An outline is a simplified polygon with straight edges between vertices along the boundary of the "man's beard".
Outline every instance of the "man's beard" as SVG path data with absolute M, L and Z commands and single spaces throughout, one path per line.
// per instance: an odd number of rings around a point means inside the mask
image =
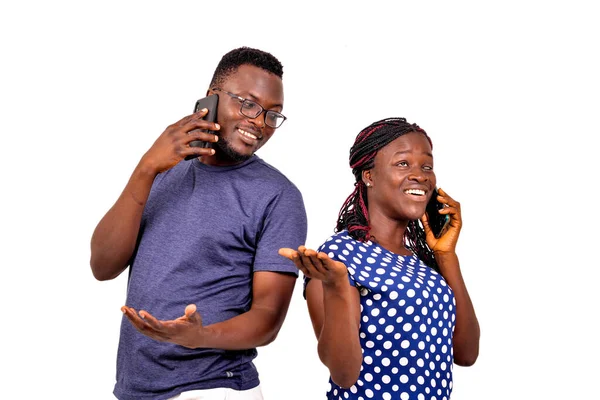
M 247 160 L 253 156 L 253 154 L 248 155 L 244 155 L 237 152 L 230 146 L 230 142 L 226 139 L 220 136 L 219 135 L 219 140 L 214 144 L 220 151 L 222 157 L 228 159 L 226 160 L 232 161 L 237 163 L 242 162 Z

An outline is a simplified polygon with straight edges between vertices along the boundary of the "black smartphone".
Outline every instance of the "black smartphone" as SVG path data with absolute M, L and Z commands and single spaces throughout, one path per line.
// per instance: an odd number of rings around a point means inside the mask
M 432 232 L 436 238 L 439 238 L 442 232 L 450 220 L 450 216 L 445 214 L 441 214 L 437 212 L 445 206 L 437 200 L 438 192 L 436 187 L 426 207 L 427 219 Z
M 208 112 L 203 119 L 210 122 L 216 122 L 217 114 L 218 101 L 219 97 L 215 94 L 197 100 L 194 109 L 194 114 L 204 108 L 208 108 Z M 190 147 L 210 147 L 210 142 L 203 141 L 199 140 L 196 140 L 189 143 Z M 206 132 L 216 134 L 216 131 L 212 131 L 204 130 Z M 188 156 L 185 160 L 191 159 L 197 156 Z

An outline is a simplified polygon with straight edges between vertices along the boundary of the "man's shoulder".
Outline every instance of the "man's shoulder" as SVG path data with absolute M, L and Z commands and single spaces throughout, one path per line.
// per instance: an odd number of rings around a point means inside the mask
M 280 170 L 269 163 L 263 159 L 256 155 L 255 156 L 255 162 L 249 165 L 253 165 L 255 168 L 260 169 L 264 172 L 275 177 L 290 181 Z
M 262 181 L 261 183 L 267 184 L 271 184 L 278 187 L 282 190 L 289 188 L 294 190 L 298 190 L 297 186 L 282 172 L 277 168 L 272 165 L 256 155 L 256 160 L 250 165 L 258 172 L 256 177 Z

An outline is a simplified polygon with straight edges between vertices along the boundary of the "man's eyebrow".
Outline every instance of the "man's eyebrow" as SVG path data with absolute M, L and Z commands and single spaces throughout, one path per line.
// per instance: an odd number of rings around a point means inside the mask
M 252 100 L 258 103 L 263 107 L 264 107 L 259 98 L 258 98 L 253 94 L 249 92 L 248 94 L 248 98 L 249 96 L 251 101 Z M 270 108 L 274 108 L 276 107 L 283 108 L 283 104 L 275 104 L 270 107 Z M 245 96 L 240 96 L 243 97 Z

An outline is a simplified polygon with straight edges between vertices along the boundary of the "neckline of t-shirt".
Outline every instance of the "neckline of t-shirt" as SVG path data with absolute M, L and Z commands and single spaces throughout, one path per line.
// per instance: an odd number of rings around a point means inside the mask
M 382 249 L 382 255 L 387 253 L 388 254 L 394 257 L 399 258 L 401 257 L 402 259 L 411 258 L 418 258 L 418 256 L 413 252 L 412 251 L 410 255 L 403 255 L 393 252 L 376 242 L 373 242 L 369 240 L 367 243 L 369 243 L 374 246 L 376 246 Z
M 374 246 L 376 246 L 382 249 L 382 255 L 386 253 L 389 254 L 394 257 L 402 257 L 403 259 L 410 258 L 417 258 L 418 260 L 418 256 L 413 252 L 412 251 L 410 255 L 402 255 L 389 250 L 378 243 L 370 240 L 366 242 L 362 242 L 358 241 L 350 236 L 347 230 L 345 230 L 346 236 L 350 237 L 352 239 L 351 240 L 355 241 L 360 244 L 370 245 L 369 246 L 369 247 Z
M 203 163 L 197 158 L 192 160 L 194 167 L 208 171 L 213 172 L 225 172 L 241 168 L 257 161 L 261 159 L 256 155 L 252 155 L 249 159 L 242 162 L 238 164 L 227 166 L 218 166 L 208 165 Z

